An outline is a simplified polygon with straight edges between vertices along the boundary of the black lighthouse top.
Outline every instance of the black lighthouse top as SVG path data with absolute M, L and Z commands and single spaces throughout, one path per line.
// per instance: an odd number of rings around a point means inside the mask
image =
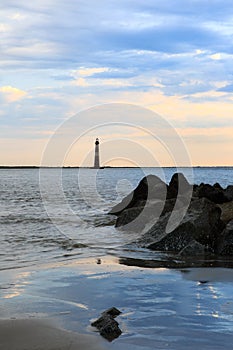
M 100 139 L 96 138 L 95 145 L 99 145 L 99 140 Z

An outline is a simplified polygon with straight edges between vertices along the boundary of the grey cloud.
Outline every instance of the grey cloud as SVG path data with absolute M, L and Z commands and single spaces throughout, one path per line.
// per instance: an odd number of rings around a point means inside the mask
M 52 75 L 51 78 L 55 80 L 62 81 L 73 81 L 76 79 L 72 76 L 67 74 L 68 75 L 63 74 L 59 75 L 59 74 L 55 75 Z
M 130 50 L 147 50 L 165 52 L 186 52 L 196 48 L 209 48 L 210 50 L 218 48 L 224 51 L 229 49 L 224 35 L 207 28 L 204 24 L 212 12 L 214 19 L 221 2 L 215 1 L 211 8 L 207 8 L 207 2 L 194 1 L 186 2 L 180 0 L 173 6 L 156 1 L 149 1 L 144 4 L 138 1 L 133 2 L 129 0 L 116 2 L 103 0 L 97 5 L 93 0 L 72 2 L 62 2 L 58 0 L 50 1 L 42 4 L 38 0 L 32 3 L 22 5 L 21 10 L 27 14 L 32 12 L 32 19 L 20 24 L 15 23 L 14 37 L 6 36 L 5 45 L 6 52 L 9 52 L 9 48 L 16 46 L 24 48 L 36 41 L 57 47 L 57 53 L 48 57 L 38 50 L 37 57 L 29 57 L 19 51 L 18 54 L 6 54 L 4 58 L 11 62 L 18 61 L 18 65 L 33 66 L 39 68 L 44 67 L 64 67 L 82 65 L 101 65 L 101 58 L 97 56 L 100 52 L 103 59 L 107 60 L 109 51 L 113 51 L 117 56 L 121 51 Z M 21 1 L 12 1 L 11 8 L 13 3 L 20 12 Z M 226 14 L 229 6 L 228 2 L 224 7 L 222 4 L 222 13 Z M 8 7 L 5 0 L 2 7 Z M 35 17 L 36 9 L 40 15 Z M 162 22 L 156 23 L 161 16 Z M 150 16 L 150 20 L 147 26 L 148 17 L 146 15 Z M 141 28 L 140 23 L 144 25 Z
M 134 70 L 122 70 L 124 69 L 119 70 L 115 69 L 115 70 L 110 69 L 110 70 L 98 73 L 96 73 L 90 76 L 90 78 L 95 79 L 121 79 L 121 78 L 125 79 L 134 77 L 138 75 L 138 71 Z

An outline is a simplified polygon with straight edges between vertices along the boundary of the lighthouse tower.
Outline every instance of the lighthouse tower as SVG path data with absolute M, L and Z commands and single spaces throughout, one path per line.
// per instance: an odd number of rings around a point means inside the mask
M 94 167 L 95 169 L 99 169 L 100 168 L 99 153 L 99 140 L 100 139 L 96 138 L 95 145 L 95 152 L 94 163 Z

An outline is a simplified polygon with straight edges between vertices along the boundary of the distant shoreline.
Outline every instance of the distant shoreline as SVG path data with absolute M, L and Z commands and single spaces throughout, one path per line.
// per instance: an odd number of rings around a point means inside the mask
M 182 168 L 232 168 L 233 166 L 233 165 L 219 165 L 217 166 L 206 165 L 202 166 L 177 166 L 179 167 L 171 166 L 160 166 L 162 167 L 154 166 L 144 166 L 140 167 L 122 166 L 105 166 L 99 168 L 101 169 L 127 169 L 131 169 L 150 168 L 175 168 L 173 169 Z M 0 169 L 92 169 L 99 170 L 92 167 L 69 166 L 61 166 L 63 167 L 57 166 L 20 166 L 16 165 L 12 166 L 6 166 L 0 165 Z

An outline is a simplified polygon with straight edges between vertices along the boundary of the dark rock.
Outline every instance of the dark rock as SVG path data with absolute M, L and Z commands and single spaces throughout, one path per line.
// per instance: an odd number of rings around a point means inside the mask
M 225 229 L 222 233 L 221 238 L 221 242 L 219 242 L 219 245 L 218 254 L 224 256 L 232 256 L 233 254 L 233 220 L 231 220 L 227 225 Z
M 184 194 L 183 196 L 179 196 L 178 198 L 167 199 L 165 203 L 164 202 L 164 207 L 161 216 L 169 212 L 171 212 L 175 209 L 176 210 L 182 211 L 189 208 L 190 203 L 193 199 L 188 196 L 187 196 Z
M 204 198 L 202 198 L 191 202 L 190 206 L 185 216 L 181 222 L 172 232 L 166 233 L 166 227 L 169 217 L 169 213 L 160 218 L 156 224 L 139 240 L 142 245 L 144 240 L 146 246 L 150 249 L 154 250 L 169 251 L 174 251 L 179 252 L 194 241 L 195 241 L 204 246 L 206 250 L 215 251 L 218 241 L 218 236 L 224 228 L 224 225 L 220 218 L 221 212 L 220 208 L 210 201 Z M 148 238 L 155 241 L 147 246 L 148 242 Z
M 112 307 L 103 312 L 103 314 L 107 314 L 113 317 L 114 318 L 120 315 L 121 314 L 121 310 L 120 312 L 117 308 L 114 307 Z
M 163 201 L 158 201 L 154 202 L 149 202 L 149 204 L 143 207 L 144 206 L 142 206 L 126 209 L 118 216 L 115 226 L 119 228 L 119 226 L 122 230 L 134 232 L 143 232 L 146 226 L 150 225 L 150 222 L 152 222 L 151 226 L 152 225 L 153 225 L 159 217 L 162 211 L 163 211 L 164 203 Z
M 172 177 L 168 187 L 167 194 L 167 199 L 176 198 L 179 192 L 179 195 L 183 195 L 188 192 L 192 193 L 193 186 L 190 184 L 189 183 L 182 173 L 175 173 Z
M 154 175 L 148 175 L 145 179 L 145 180 L 147 184 L 147 195 L 146 199 L 147 201 L 154 200 L 162 200 L 162 201 L 166 199 L 167 191 L 167 184 L 164 182 L 158 177 Z
M 123 210 L 125 210 L 130 207 L 130 203 L 132 202 L 133 198 L 134 192 L 131 192 L 130 194 L 123 198 L 121 202 L 117 204 L 110 210 L 108 214 L 115 215 L 119 216 L 121 212 L 122 213 Z M 145 201 L 144 202 L 145 204 Z
M 229 185 L 225 190 L 224 193 L 226 197 L 229 201 L 233 201 L 233 185 Z
M 198 193 L 199 185 L 195 184 L 193 186 L 193 190 L 192 197 L 194 198 L 198 198 Z
M 167 185 L 158 177 L 154 175 L 148 175 L 141 180 L 135 190 L 133 191 L 127 196 L 118 204 L 112 208 L 109 214 L 118 215 L 124 210 L 134 207 L 142 206 L 142 202 L 145 206 L 146 201 L 154 199 L 154 200 L 158 199 L 163 200 L 166 198 L 167 189 Z
M 101 316 L 98 320 L 92 323 L 91 325 L 95 327 L 99 330 L 101 336 L 102 336 L 109 341 L 112 341 L 121 335 L 122 331 L 120 330 L 118 322 L 113 318 L 109 315 L 105 314 L 106 315 Z
M 189 198 L 184 196 L 177 198 L 169 199 L 165 201 L 158 200 L 154 201 L 150 201 L 144 206 L 140 206 L 127 209 L 123 210 L 119 215 L 116 221 L 115 226 L 120 229 L 126 231 L 139 233 L 140 232 L 143 234 L 146 228 L 151 227 L 157 222 L 159 218 L 163 216 L 167 213 L 171 213 L 174 207 L 178 210 L 182 211 L 184 209 L 188 208 L 189 202 Z
M 233 186 L 229 186 L 224 190 L 218 182 L 212 185 L 202 183 L 198 185 L 191 186 L 182 173 L 174 173 L 168 186 L 156 176 L 150 175 L 142 179 L 136 189 L 119 204 L 112 209 L 110 213 L 118 215 L 115 226 L 123 230 L 140 234 L 140 238 L 135 242 L 138 246 L 160 251 L 165 252 L 174 253 L 181 258 L 192 256 L 214 256 L 210 254 L 233 255 L 233 235 L 232 231 L 233 211 Z
M 140 215 L 144 208 L 144 206 L 140 206 L 135 208 L 130 208 L 126 209 L 120 213 L 116 221 L 115 226 L 116 227 L 120 227 L 125 226 L 132 222 L 133 221 Z M 131 225 L 131 230 L 137 229 L 137 231 L 142 229 L 141 224 L 140 227 L 137 227 L 133 225 Z M 149 218 L 146 218 L 146 222 L 148 219 Z M 130 230 L 129 226 L 128 229 L 129 230 Z M 141 222 L 142 224 L 142 219 Z M 143 225 L 144 227 L 144 222 Z M 125 229 L 127 229 L 126 227 Z
M 117 338 L 122 334 L 122 332 L 119 327 L 119 323 L 114 319 L 121 313 L 117 308 L 113 307 L 102 313 L 102 316 L 95 321 L 91 323 L 92 326 L 97 328 L 99 331 L 101 336 L 102 336 L 109 341 L 112 341 Z
M 200 198 L 202 199 L 192 201 L 190 206 L 184 219 L 192 222 L 195 227 L 195 239 L 200 243 L 213 248 L 215 246 L 216 240 L 221 231 L 225 228 L 225 224 L 221 220 L 221 209 L 209 200 L 205 198 Z
M 141 247 L 148 248 L 153 249 L 153 247 L 151 248 L 150 247 L 153 243 L 157 243 L 161 240 L 166 236 L 166 227 L 171 214 L 170 211 L 159 218 L 155 224 L 151 226 L 149 230 L 144 233 L 136 242 L 137 245 Z M 162 248 L 160 249 L 154 249 L 157 250 L 163 250 Z M 169 249 L 164 249 L 167 250 L 171 250 Z
M 204 256 L 206 251 L 206 250 L 205 246 L 201 244 L 195 240 L 192 240 L 179 252 L 179 255 L 186 257 L 200 256 Z
M 228 197 L 225 195 L 225 191 L 222 189 L 220 185 L 218 186 L 212 186 L 208 184 L 203 184 L 203 183 L 199 185 L 195 190 L 196 195 L 200 198 L 206 198 L 213 202 L 217 204 L 220 204 L 229 201 Z
M 218 183 L 216 183 L 212 186 L 215 188 L 221 190 L 223 190 L 222 186 Z
M 231 202 L 227 202 L 222 204 L 217 205 L 220 207 L 221 211 L 221 219 L 224 223 L 228 223 L 229 221 L 233 220 L 233 201 L 229 201 Z
M 169 233 L 165 234 L 163 234 L 163 237 L 156 242 L 152 243 L 147 247 L 152 250 L 162 251 L 179 252 L 182 250 L 193 241 L 193 225 L 189 223 L 184 223 L 179 226 L 179 229 L 175 229 L 175 230 Z

